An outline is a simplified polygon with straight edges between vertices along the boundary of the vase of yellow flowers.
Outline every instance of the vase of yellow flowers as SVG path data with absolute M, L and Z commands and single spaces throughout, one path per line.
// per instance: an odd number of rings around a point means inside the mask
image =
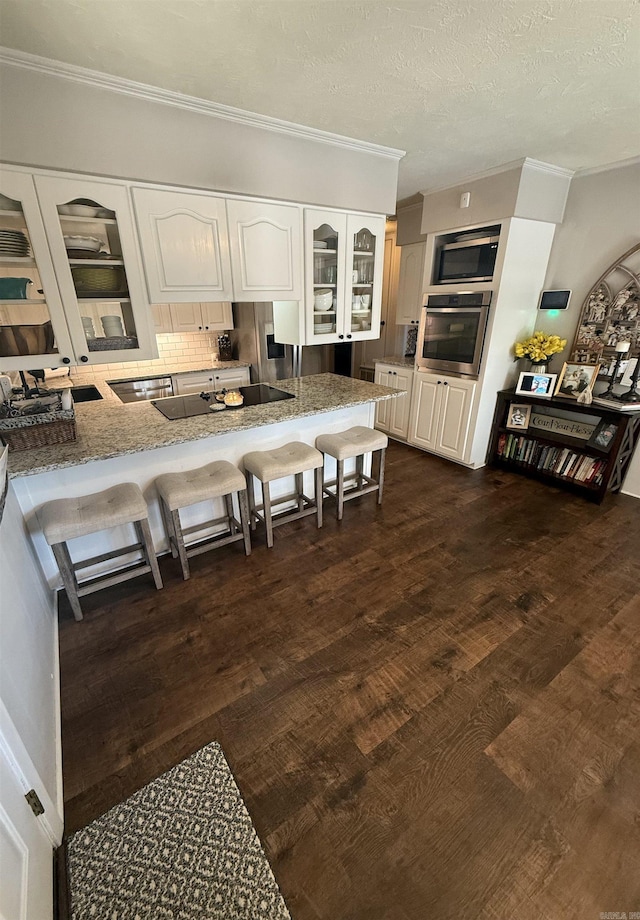
M 514 352 L 516 359 L 523 358 L 529 358 L 531 369 L 538 373 L 546 373 L 549 360 L 551 356 L 562 351 L 567 343 L 567 339 L 562 339 L 557 335 L 551 335 L 541 331 L 536 331 L 533 335 L 521 342 L 516 342 L 514 346 Z

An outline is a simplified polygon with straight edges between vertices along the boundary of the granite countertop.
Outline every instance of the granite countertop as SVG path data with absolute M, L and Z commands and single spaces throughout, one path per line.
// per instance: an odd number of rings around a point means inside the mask
M 374 364 L 385 364 L 410 368 L 414 368 L 415 361 L 415 357 L 393 356 L 387 356 L 380 358 L 374 358 Z
M 149 402 L 124 404 L 113 398 L 76 404 L 77 441 L 9 453 L 9 478 L 28 476 L 120 456 L 211 437 L 220 434 L 254 428 L 373 402 L 406 396 L 405 392 L 330 373 L 277 381 L 274 386 L 294 395 L 295 399 L 172 421 L 168 420 Z M 109 386 L 97 384 L 100 389 Z

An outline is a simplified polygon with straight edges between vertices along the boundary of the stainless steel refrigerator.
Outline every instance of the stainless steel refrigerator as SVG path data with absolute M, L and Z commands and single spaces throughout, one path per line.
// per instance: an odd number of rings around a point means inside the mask
M 233 303 L 234 330 L 229 332 L 234 358 L 251 363 L 251 383 L 264 382 L 272 382 L 294 376 L 294 361 L 293 346 L 280 344 L 275 341 L 273 319 L 273 306 L 271 302 Z M 302 353 L 301 375 L 306 375 L 335 371 L 335 354 L 333 345 L 322 346 L 306 346 L 301 349 Z

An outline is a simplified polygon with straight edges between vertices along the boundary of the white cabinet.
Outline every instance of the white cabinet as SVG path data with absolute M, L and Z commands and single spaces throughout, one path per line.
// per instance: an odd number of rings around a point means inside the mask
M 229 198 L 227 202 L 227 209 L 232 266 L 234 301 L 272 301 L 276 300 L 299 301 L 303 296 L 302 269 L 302 210 L 299 206 Z
M 143 280 L 128 190 L 125 184 L 79 178 L 62 178 L 35 174 L 35 185 L 49 247 L 73 348 L 75 365 L 133 361 L 158 357 L 152 317 Z
M 276 337 L 280 341 L 292 344 L 322 344 L 379 338 L 384 252 L 385 218 L 375 215 L 364 215 L 305 209 L 305 295 L 302 316 L 299 305 L 291 302 L 278 304 L 274 312 Z
M 180 333 L 204 331 L 221 331 L 233 329 L 233 320 L 231 302 L 223 303 L 195 303 L 155 304 L 152 308 L 155 334 L 170 333 Z
M 175 395 L 185 395 L 223 389 L 233 389 L 250 384 L 250 370 L 246 367 L 219 369 L 201 372 L 195 372 L 173 375 L 173 387 Z
M 382 401 L 376 404 L 376 416 L 375 427 L 384 431 L 394 438 L 406 440 L 408 435 L 409 417 L 414 372 L 412 368 L 407 368 L 377 363 L 375 374 L 375 383 L 381 385 L 406 392 L 406 397 Z
M 225 197 L 159 189 L 133 187 L 132 192 L 150 302 L 156 304 L 170 302 L 204 302 L 231 301 L 233 298 Z
M 470 420 L 477 382 L 441 375 L 416 372 L 413 388 L 413 397 L 411 403 L 409 431 L 409 442 L 417 446 L 434 452 L 454 460 L 463 461 L 468 438 Z
M 400 268 L 397 297 L 396 323 L 404 325 L 418 324 L 420 319 L 420 312 L 423 305 L 424 271 L 426 252 L 426 242 L 419 242 L 401 247 Z
M 3 167 L 0 173 L 0 194 L 4 196 L 0 204 L 0 228 L 2 239 L 0 246 L 0 279 L 18 279 L 12 283 L 7 280 L 0 289 L 0 369 L 5 370 L 22 370 L 35 367 L 61 367 L 76 361 L 36 194 L 33 177 L 26 173 Z

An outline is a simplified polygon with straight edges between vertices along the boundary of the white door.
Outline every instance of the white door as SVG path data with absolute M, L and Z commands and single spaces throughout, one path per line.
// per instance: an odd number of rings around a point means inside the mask
M 476 386 L 475 382 L 448 377 L 442 379 L 440 420 L 438 428 L 437 442 L 434 448 L 437 452 L 452 459 L 463 461 L 467 441 L 473 396 Z
M 214 381 L 213 372 L 195 373 L 178 375 L 174 377 L 174 391 L 176 395 L 186 395 L 203 392 L 208 392 L 214 388 Z
M 26 798 L 15 768 L 16 761 L 15 752 L 9 748 L 5 738 L 0 734 L 0 920 L 50 920 L 53 916 L 53 846 L 39 819 L 34 813 Z
M 302 267 L 302 208 L 295 206 L 228 198 L 227 202 L 234 294 L 232 301 L 278 301 L 303 299 Z
M 306 339 L 307 344 L 326 344 L 338 341 L 338 334 L 343 334 L 345 310 L 346 234 L 346 214 L 335 212 L 305 209 L 304 220 Z
M 434 450 L 438 442 L 438 425 L 441 403 L 441 396 L 443 387 L 441 378 L 417 372 L 415 376 L 414 385 L 414 393 L 411 405 L 409 439 L 410 443 L 429 450 Z
M 400 267 L 397 298 L 396 323 L 404 325 L 415 324 L 419 322 L 422 303 L 424 263 L 425 261 L 426 243 L 420 242 L 401 247 Z
M 214 384 L 216 389 L 235 389 L 242 386 L 246 386 L 250 384 L 250 375 L 249 368 L 242 368 L 235 371 L 225 371 L 214 373 Z
M 203 322 L 202 311 L 200 303 L 175 303 L 170 304 L 170 308 L 171 320 L 173 332 L 178 333 L 194 332 L 203 331 Z
M 203 302 L 201 305 L 202 319 L 205 331 L 219 331 L 230 330 L 234 328 L 231 303 L 229 302 Z
M 26 369 L 36 367 L 53 368 L 75 363 L 72 345 L 42 219 L 32 175 L 3 167 L 0 176 L 0 192 L 4 197 L 0 207 L 0 279 L 15 279 L 13 285 L 8 280 L 2 283 L 7 286 L 0 289 L 0 364 L 5 371 Z
M 35 175 L 35 185 L 77 363 L 81 365 L 134 361 L 158 357 L 152 316 L 142 275 L 132 210 L 127 187 L 120 184 L 80 178 L 63 178 Z M 86 308 L 98 304 L 100 318 L 109 319 L 107 327 L 88 335 L 81 319 L 87 315 Z M 78 214 L 78 205 L 85 210 Z
M 380 327 L 382 296 L 384 261 L 385 217 L 369 215 L 349 214 L 347 218 L 347 261 L 345 303 L 344 339 L 351 340 L 377 339 L 380 335 Z
M 395 330 L 394 322 L 396 307 L 400 253 L 400 247 L 396 246 L 395 224 L 392 230 L 386 231 L 384 249 L 383 282 L 380 321 L 380 333 L 379 338 L 362 342 L 360 346 L 359 362 L 360 366 L 371 367 L 376 360 L 396 353 Z
M 232 282 L 228 238 L 225 199 L 221 197 L 158 189 L 133 188 L 132 192 L 150 301 L 154 303 L 228 301 L 232 300 Z
M 409 415 L 413 377 L 413 371 L 410 369 L 405 370 L 400 367 L 394 368 L 393 385 L 395 389 L 406 391 L 407 396 L 389 401 L 391 408 L 390 413 L 389 434 L 394 437 L 406 440 L 408 435 Z

